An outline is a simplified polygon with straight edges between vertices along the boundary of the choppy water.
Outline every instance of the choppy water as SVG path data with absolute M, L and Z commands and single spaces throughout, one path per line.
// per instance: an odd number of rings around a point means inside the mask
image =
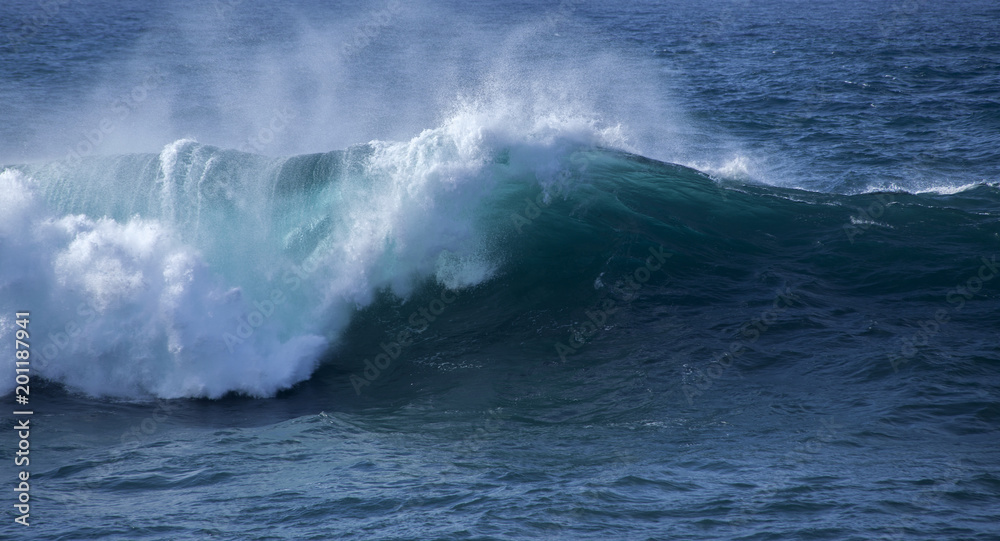
M 112 2 L 7 3 L 0 10 L 5 47 L 0 62 L 0 333 L 3 358 L 14 359 L 14 311 L 32 311 L 31 527 L 4 524 L 5 539 L 1000 539 L 998 429 L 1000 418 L 1000 155 L 1000 9 L 988 2 L 841 3 L 825 7 L 769 2 L 490 4 L 265 5 L 249 1 L 143 7 Z M 9 405 L 15 384 L 13 362 L 0 378 Z M 0 451 L 12 463 L 18 439 L 5 433 Z

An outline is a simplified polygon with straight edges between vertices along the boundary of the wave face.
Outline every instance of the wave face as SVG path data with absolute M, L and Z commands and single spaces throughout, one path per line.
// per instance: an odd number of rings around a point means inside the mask
M 672 302 L 712 310 L 759 288 L 811 283 L 849 295 L 897 295 L 948 284 L 955 278 L 928 270 L 914 283 L 913 265 L 925 265 L 928 245 L 941 257 L 972 262 L 997 244 L 1000 195 L 995 187 L 977 184 L 955 194 L 878 193 L 844 196 L 740 184 L 612 149 L 622 144 L 616 130 L 581 121 L 512 126 L 466 112 L 406 142 L 374 142 L 335 152 L 272 158 L 178 140 L 156 154 L 136 154 L 6 168 L 0 176 L 0 314 L 31 308 L 36 367 L 42 376 L 88 394 L 127 397 L 219 397 L 231 392 L 266 397 L 309 378 L 324 358 L 336 359 L 345 330 L 360 309 L 388 310 L 432 285 L 458 291 L 474 287 L 499 302 L 467 309 L 469 331 L 486 335 L 528 310 L 547 314 L 548 323 L 516 331 L 526 336 L 549 333 L 553 344 L 572 339 L 577 313 L 600 295 L 629 295 L 620 279 L 654 255 L 666 267 Z M 0 333 L 11 335 L 13 320 L 0 318 Z M 13 375 L 4 373 L 0 389 L 13 390 Z M 533 297 L 540 288 L 553 294 Z
M 0 281 L 4 314 L 25 308 L 12 305 L 14 298 L 31 308 L 36 337 L 36 367 L 44 377 L 94 395 L 185 397 L 218 397 L 230 391 L 265 397 L 309 377 L 323 353 L 336 347 L 339 335 L 356 309 L 370 304 L 380 290 L 405 298 L 416 284 L 431 278 L 454 289 L 472 286 L 490 278 L 501 254 L 491 250 L 480 207 L 509 187 L 552 177 L 573 146 L 608 143 L 601 131 L 584 126 L 547 125 L 518 136 L 469 114 L 461 115 L 404 143 L 373 142 L 342 151 L 275 159 L 179 140 L 158 153 L 72 160 L 44 165 L 7 168 L 0 177 L 0 240 L 4 263 Z M 2 389 L 13 390 L 13 378 L 5 373 Z M 13 320 L 0 320 L 4 333 L 12 330 Z

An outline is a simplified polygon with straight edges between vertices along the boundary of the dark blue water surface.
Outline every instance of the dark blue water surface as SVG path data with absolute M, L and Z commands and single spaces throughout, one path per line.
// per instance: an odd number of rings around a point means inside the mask
M 0 299 L 5 403 L 14 406 L 13 312 L 32 312 L 31 526 L 14 524 L 16 434 L 2 435 L 5 539 L 1000 539 L 1000 5 L 986 0 L 805 3 L 786 1 L 380 3 L 215 1 L 141 5 L 124 1 L 7 1 L 0 8 L 0 241 Z

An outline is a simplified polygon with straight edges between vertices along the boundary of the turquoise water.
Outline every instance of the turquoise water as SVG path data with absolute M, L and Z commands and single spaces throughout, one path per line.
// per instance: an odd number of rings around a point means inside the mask
M 7 3 L 1 9 L 0 104 L 0 311 L 3 357 L 14 359 L 15 311 L 31 311 L 31 527 L 7 522 L 2 537 L 41 539 L 992 539 L 1000 537 L 997 432 L 1000 386 L 1000 190 L 997 186 L 999 10 L 989 2 L 849 4 L 808 7 L 775 2 L 483 4 L 266 5 L 248 1 L 137 7 L 116 2 Z M 0 378 L 8 404 L 15 405 L 13 362 Z M 0 450 L 12 462 L 18 439 L 6 434 Z M 11 487 L 20 468 L 6 467 Z

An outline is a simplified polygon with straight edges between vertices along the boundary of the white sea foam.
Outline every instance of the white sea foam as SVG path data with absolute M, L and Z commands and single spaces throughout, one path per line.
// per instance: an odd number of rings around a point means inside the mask
M 360 173 L 347 174 L 292 206 L 293 214 L 283 216 L 268 184 L 273 169 L 235 168 L 221 157 L 225 151 L 179 139 L 148 159 L 159 163 L 149 201 L 134 203 L 136 178 L 73 178 L 74 170 L 61 170 L 64 177 L 33 178 L 12 169 L 0 174 L 0 334 L 11 336 L 14 310 L 30 310 L 34 374 L 89 394 L 129 397 L 219 397 L 231 391 L 265 397 L 310 377 L 324 353 L 334 347 L 356 308 L 370 304 L 379 290 L 387 288 L 405 298 L 418 280 L 431 278 L 452 289 L 470 287 L 492 278 L 497 264 L 478 226 L 476 210 L 498 181 L 491 165 L 503 149 L 510 172 L 545 183 L 557 176 L 566 149 L 581 145 L 622 146 L 624 139 L 618 126 L 602 126 L 595 118 L 577 114 L 514 114 L 518 106 L 469 100 L 441 125 L 404 142 L 372 141 Z M 282 244 L 293 221 L 308 224 L 329 222 L 328 230 L 298 260 L 284 253 Z M 109 200 L 136 211 L 114 216 L 93 210 Z M 12 370 L 0 374 L 0 393 L 14 389 Z M 87 168 L 85 176 L 121 174 L 122 169 Z M 0 354 L 12 359 L 11 339 L 0 342 Z
M 984 186 L 991 186 L 996 187 L 1000 184 L 994 182 L 990 182 L 984 181 L 973 182 L 960 185 L 937 184 L 927 181 L 915 181 L 906 186 L 895 183 L 873 186 L 867 188 L 857 193 L 870 193 L 893 192 L 901 193 L 922 194 L 953 195 L 974 189 Z

